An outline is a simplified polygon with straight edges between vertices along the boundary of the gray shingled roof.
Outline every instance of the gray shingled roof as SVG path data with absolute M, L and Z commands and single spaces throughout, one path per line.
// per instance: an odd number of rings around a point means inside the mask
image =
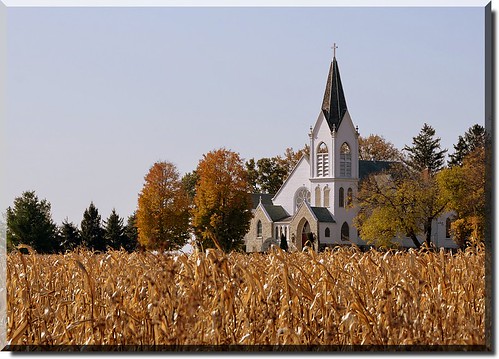
M 274 195 L 273 194 L 259 193 L 252 193 L 251 195 L 252 205 L 252 209 L 256 209 L 260 201 L 260 196 L 262 204 L 267 205 L 273 205 L 272 199 Z
M 347 110 L 346 102 L 342 86 L 338 65 L 335 56 L 330 66 L 322 107 L 323 113 L 331 131 L 333 131 L 333 126 L 338 129 Z
M 315 216 L 319 222 L 325 222 L 336 223 L 336 222 L 332 216 L 332 215 L 328 209 L 324 207 L 310 207 Z
M 263 206 L 273 222 L 279 221 L 285 218 L 289 217 L 289 215 L 283 207 L 279 205 L 268 205 L 264 204 Z
M 386 161 L 375 161 L 359 160 L 359 179 L 361 180 L 365 178 L 371 174 L 381 172 L 385 170 L 388 170 L 391 165 L 395 163 L 396 162 Z

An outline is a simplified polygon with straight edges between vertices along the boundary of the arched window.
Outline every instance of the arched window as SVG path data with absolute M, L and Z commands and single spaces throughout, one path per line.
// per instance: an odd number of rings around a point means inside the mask
M 329 172 L 328 150 L 327 145 L 323 142 L 321 142 L 318 147 L 317 150 L 317 176 L 319 177 L 323 177 L 328 176 Z
M 339 197 L 338 195 L 339 201 L 339 207 L 343 208 L 344 206 L 344 191 L 343 187 L 340 187 L 339 190 Z
M 329 201 L 330 191 L 329 187 L 326 186 L 324 189 L 324 207 L 329 207 L 330 199 Z
M 348 188 L 347 193 L 346 203 L 346 207 L 350 207 L 352 206 L 353 192 L 352 188 Z
M 450 238 L 451 236 L 451 219 L 449 216 L 446 220 L 445 225 L 445 236 L 446 238 Z
M 330 230 L 331 229 L 327 228 L 325 230 L 325 237 L 328 238 L 330 237 Z
M 321 191 L 319 186 L 318 185 L 315 189 L 315 205 L 316 207 L 320 207 L 321 205 Z
M 352 163 L 350 146 L 345 142 L 341 145 L 340 150 L 340 177 L 351 177 L 351 171 Z
M 341 228 L 341 240 L 344 241 L 348 241 L 349 239 L 349 227 L 347 223 L 348 222 L 344 222 Z
M 257 236 L 258 238 L 262 238 L 262 224 L 261 220 L 258 220 L 257 225 Z
M 305 201 L 308 203 L 310 203 L 311 198 L 310 191 L 304 187 L 302 187 L 298 189 L 295 195 L 295 212 Z

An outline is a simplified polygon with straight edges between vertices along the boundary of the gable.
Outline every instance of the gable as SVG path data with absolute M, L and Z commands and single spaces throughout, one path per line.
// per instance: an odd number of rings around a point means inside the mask
M 293 213 L 294 199 L 295 194 L 298 188 L 305 186 L 306 188 L 310 187 L 309 182 L 310 184 L 309 176 L 310 178 L 310 164 L 308 156 L 304 155 L 298 162 L 272 200 L 273 200 L 273 203 L 281 205 L 288 213 Z

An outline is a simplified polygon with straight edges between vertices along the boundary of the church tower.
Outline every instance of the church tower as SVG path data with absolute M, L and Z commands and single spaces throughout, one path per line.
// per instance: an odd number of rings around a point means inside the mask
M 358 190 L 359 169 L 358 152 L 358 132 L 353 123 L 348 110 L 337 60 L 334 53 L 329 70 L 320 114 L 314 126 L 309 133 L 310 143 L 310 181 L 311 205 L 317 207 L 326 207 L 333 215 L 336 223 L 334 237 L 353 242 L 357 242 L 357 232 L 352 226 L 356 211 L 351 209 L 352 201 Z

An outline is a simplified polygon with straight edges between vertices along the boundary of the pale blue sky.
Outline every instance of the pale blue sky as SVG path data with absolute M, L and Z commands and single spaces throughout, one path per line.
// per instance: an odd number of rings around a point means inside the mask
M 157 159 L 174 162 L 182 174 L 193 170 L 204 153 L 223 146 L 238 152 L 246 159 L 272 156 L 283 153 L 286 147 L 301 148 L 308 140 L 307 132 L 319 114 L 334 41 L 338 44 L 337 56 L 349 112 L 362 135 L 380 134 L 400 148 L 410 143 L 425 122 L 431 124 L 451 154 L 457 138 L 475 123 L 484 124 L 484 8 L 441 8 L 27 8 L 7 8 L 7 67 L 4 133 L 6 155 L 4 181 L 0 204 L 2 213 L 23 191 L 32 189 L 51 202 L 54 221 L 60 223 L 66 217 L 79 225 L 84 211 L 92 200 L 105 220 L 114 206 L 122 217 L 130 215 L 136 207 L 137 197 L 148 169 Z

